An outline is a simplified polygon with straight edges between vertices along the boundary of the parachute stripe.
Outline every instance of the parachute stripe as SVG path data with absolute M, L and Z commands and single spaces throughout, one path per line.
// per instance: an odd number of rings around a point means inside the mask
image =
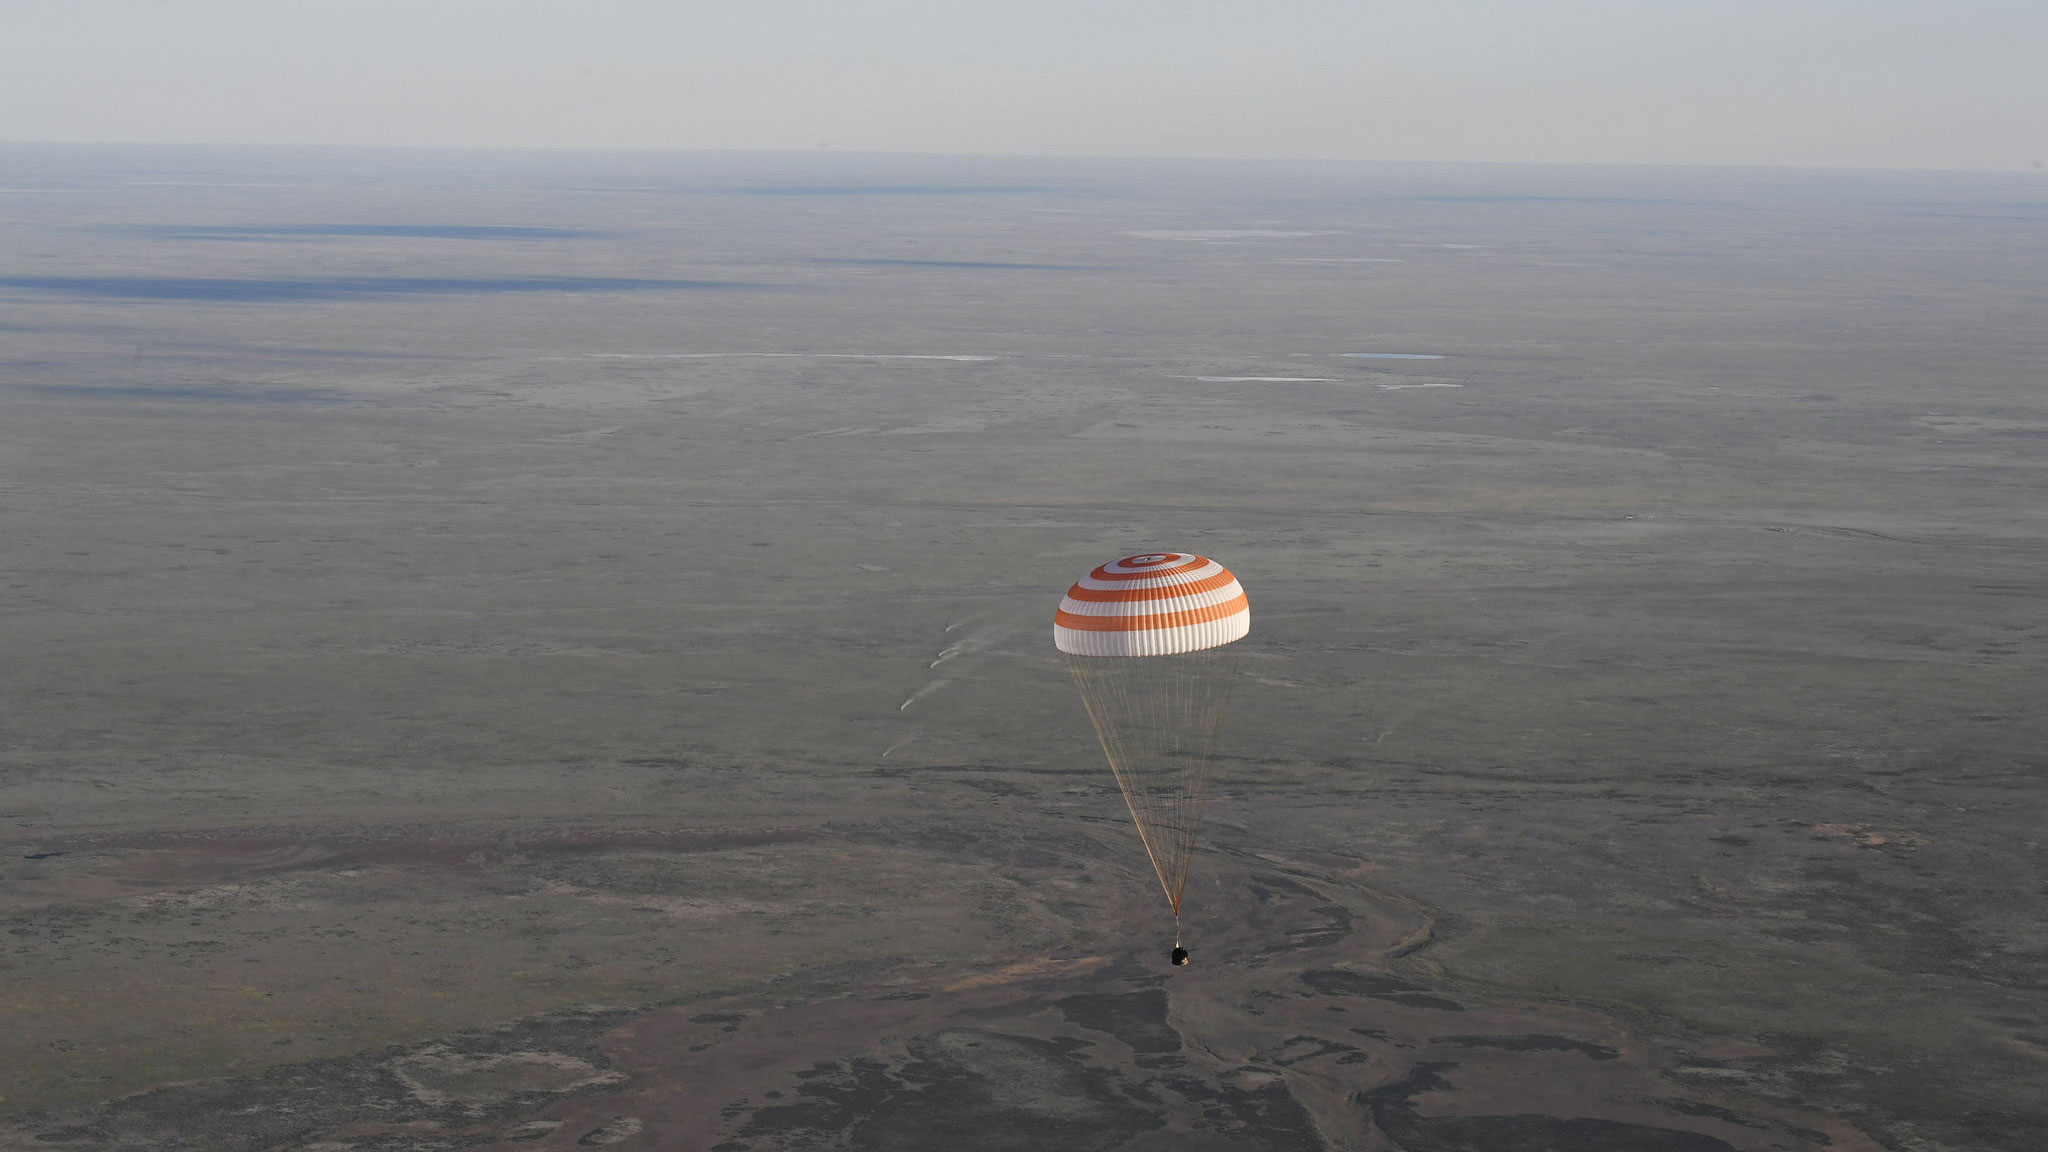
M 1104 588 L 1095 586 L 1085 580 L 1073 586 L 1066 595 L 1070 600 L 1103 603 L 1168 599 L 1213 590 L 1234 582 L 1234 577 L 1219 565 L 1212 565 L 1214 574 L 1196 573 L 1184 580 L 1148 581 Z
M 1056 626 L 1083 631 L 1142 631 L 1186 627 L 1248 612 L 1247 597 L 1241 592 L 1224 602 L 1156 614 L 1138 615 L 1081 615 L 1062 610 L 1055 615 Z
M 1158 657 L 1198 652 L 1223 646 L 1243 638 L 1249 631 L 1249 614 L 1241 612 L 1231 616 L 1178 628 L 1159 628 L 1137 631 L 1092 631 L 1055 627 L 1055 644 L 1062 652 L 1079 657 Z
M 1139 620 L 1208 608 L 1244 597 L 1243 589 L 1232 579 L 1214 590 L 1157 600 L 1080 601 L 1070 596 L 1060 604 L 1060 614 L 1094 617 L 1122 617 Z

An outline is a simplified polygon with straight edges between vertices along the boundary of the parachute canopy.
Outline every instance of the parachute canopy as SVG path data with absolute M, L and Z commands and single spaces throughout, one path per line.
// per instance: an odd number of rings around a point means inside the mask
M 1191 553 L 1161 552 L 1129 557 L 1100 566 L 1069 589 L 1055 617 L 1054 640 L 1059 651 L 1084 657 L 1148 657 L 1173 655 L 1218 647 L 1242 638 L 1250 631 L 1247 596 L 1233 575 L 1217 562 Z
M 1069 589 L 1055 616 L 1054 643 L 1063 653 L 1177 922 L 1207 798 L 1216 742 L 1235 675 L 1236 649 L 1226 647 L 1249 633 L 1249 607 L 1243 588 L 1223 565 L 1191 553 L 1154 551 L 1099 566 Z

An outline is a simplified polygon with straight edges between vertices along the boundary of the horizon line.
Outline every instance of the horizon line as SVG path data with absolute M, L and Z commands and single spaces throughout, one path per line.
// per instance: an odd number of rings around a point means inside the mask
M 55 149 L 276 151 L 541 154 L 546 153 L 630 156 L 688 155 L 893 158 L 1243 164 L 1252 165 L 1550 168 L 1604 168 L 1883 174 L 1991 174 L 2048 176 L 2039 160 L 2013 167 L 1846 165 L 1697 161 L 1428 159 L 1205 155 L 1173 155 L 1029 152 L 930 151 L 909 149 L 753 148 L 664 145 L 488 144 L 94 140 L 0 140 L 0 149 Z

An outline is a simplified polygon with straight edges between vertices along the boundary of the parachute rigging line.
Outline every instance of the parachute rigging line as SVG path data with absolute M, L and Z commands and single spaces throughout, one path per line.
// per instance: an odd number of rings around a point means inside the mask
M 1186 886 L 1207 805 L 1214 766 L 1214 752 L 1235 679 L 1237 653 L 1233 648 L 1142 659 L 1111 659 L 1069 656 L 1068 666 L 1140 838 L 1178 924 Z

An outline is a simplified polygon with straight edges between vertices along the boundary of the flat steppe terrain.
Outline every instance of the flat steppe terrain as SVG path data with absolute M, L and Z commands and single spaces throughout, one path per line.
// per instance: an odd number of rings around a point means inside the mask
M 11 149 L 0 172 L 0 1147 L 26 1149 L 814 1148 L 1456 1152 L 2019 1151 L 2048 1147 L 2048 721 L 2048 180 L 2033 176 L 930 159 L 909 157 Z M 1169 968 L 1172 923 L 1048 632 L 1059 592 L 1099 561 L 1161 547 L 1213 554 L 1239 574 L 1254 607 L 1185 922 L 1194 965 Z

